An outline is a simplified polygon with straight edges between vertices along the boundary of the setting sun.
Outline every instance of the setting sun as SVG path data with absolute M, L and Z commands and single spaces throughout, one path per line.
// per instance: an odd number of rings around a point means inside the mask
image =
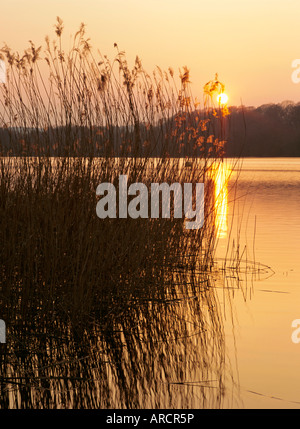
M 226 93 L 222 93 L 217 96 L 217 100 L 219 104 L 223 105 L 227 104 L 228 100 L 228 97 Z
M 0 83 L 0 410 L 33 410 L 96 412 L 103 424 L 199 423 L 205 409 L 214 416 L 232 412 L 273 411 L 300 409 L 300 216 L 300 33 L 299 28 L 300 0 L 185 0 L 84 0 L 1 0 Z

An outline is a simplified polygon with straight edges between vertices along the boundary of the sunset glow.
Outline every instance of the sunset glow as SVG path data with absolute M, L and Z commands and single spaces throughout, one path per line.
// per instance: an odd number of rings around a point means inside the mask
M 96 410 L 100 423 L 150 424 L 186 423 L 201 424 L 204 410 L 261 410 L 300 408 L 300 268 L 300 190 L 300 0 L 262 0 L 162 0 L 8 0 L 1 3 L 0 80 L 0 410 L 69 410 Z
M 149 71 L 154 70 L 158 65 L 163 71 L 171 67 L 176 72 L 185 65 L 189 68 L 194 95 L 201 98 L 203 85 L 217 73 L 230 93 L 230 105 L 240 105 L 257 106 L 267 103 L 279 103 L 285 100 L 298 101 L 300 94 L 300 87 L 291 81 L 292 61 L 300 56 L 298 19 L 300 10 L 300 2 L 292 1 L 288 5 L 281 1 L 264 2 L 254 0 L 250 2 L 239 2 L 235 0 L 208 2 L 189 0 L 183 6 L 182 2 L 166 0 L 162 3 L 156 0 L 149 2 L 133 0 L 121 1 L 87 0 L 83 3 L 78 0 L 61 2 L 57 0 L 43 2 L 15 0 L 3 3 L 1 7 L 1 46 L 5 43 L 13 49 L 22 52 L 28 48 L 28 41 L 32 40 L 37 46 L 44 45 L 45 35 L 53 36 L 56 16 L 60 16 L 64 22 L 64 41 L 67 51 L 71 38 L 77 31 L 82 21 L 86 24 L 86 32 L 95 51 L 98 49 L 112 60 L 116 54 L 115 43 L 125 52 L 131 66 L 137 54 L 141 59 L 144 68 Z
M 224 105 L 227 104 L 228 100 L 228 97 L 226 93 L 222 93 L 217 96 L 217 100 L 220 105 Z

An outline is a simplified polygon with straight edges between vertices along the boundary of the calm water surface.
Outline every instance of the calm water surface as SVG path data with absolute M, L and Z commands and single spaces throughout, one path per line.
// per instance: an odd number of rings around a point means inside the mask
M 224 162 L 225 168 L 214 172 L 216 207 L 215 221 L 218 227 L 217 263 L 223 268 L 226 259 L 226 270 L 199 271 L 177 263 L 164 269 L 163 285 L 158 288 L 158 279 L 150 277 L 153 293 L 149 294 L 136 292 L 120 314 L 104 302 L 98 319 L 80 335 L 54 312 L 51 316 L 57 325 L 50 323 L 45 332 L 40 318 L 33 313 L 33 322 L 23 327 L 18 325 L 9 327 L 7 354 L 0 354 L 1 408 L 214 408 L 300 408 L 300 344 L 292 343 L 292 321 L 300 318 L 300 272 L 299 265 L 300 243 L 300 159 L 281 158 L 257 159 L 243 159 L 239 177 L 237 171 L 233 172 L 226 188 L 223 174 L 232 164 L 232 159 Z M 241 258 L 242 262 L 238 270 L 231 269 Z
M 225 312 L 231 316 L 226 317 L 226 339 L 228 354 L 232 362 L 236 363 L 236 376 L 240 385 L 239 397 L 241 402 L 236 403 L 235 407 L 254 408 L 300 408 L 300 345 L 292 342 L 291 335 L 294 330 L 291 326 L 293 319 L 300 319 L 300 268 L 299 264 L 300 246 L 300 158 L 250 158 L 243 161 L 236 194 L 232 185 L 236 177 L 236 172 L 232 175 L 228 187 L 228 202 L 224 229 L 219 238 L 219 255 L 224 255 L 228 241 L 239 238 L 240 250 L 246 246 L 248 258 L 269 266 L 273 270 L 261 279 L 253 278 L 240 291 L 235 293 L 230 311 L 224 300 Z

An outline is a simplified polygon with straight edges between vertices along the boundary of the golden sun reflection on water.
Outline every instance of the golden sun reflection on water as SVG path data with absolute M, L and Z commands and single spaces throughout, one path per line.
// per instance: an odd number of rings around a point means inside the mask
M 228 208 L 228 182 L 230 175 L 232 171 L 226 163 L 227 162 L 223 162 L 216 165 L 214 165 L 211 171 L 211 176 L 214 183 L 214 201 L 215 219 L 215 223 L 217 238 L 226 238 L 227 236 L 228 224 L 227 220 Z

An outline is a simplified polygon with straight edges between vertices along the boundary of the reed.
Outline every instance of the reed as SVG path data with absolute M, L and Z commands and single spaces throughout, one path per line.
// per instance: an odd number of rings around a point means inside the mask
M 143 359 L 145 372 L 148 364 L 155 365 L 151 354 L 155 341 L 164 342 L 167 349 L 161 353 L 164 368 L 172 366 L 172 354 L 167 344 L 172 331 L 178 339 L 181 331 L 185 336 L 190 322 L 172 326 L 175 310 L 168 312 L 168 302 L 194 294 L 196 300 L 192 312 L 199 326 L 213 325 L 217 340 L 208 339 L 207 334 L 199 337 L 204 346 L 211 342 L 203 356 L 203 383 L 208 381 L 209 352 L 214 355 L 216 346 L 221 351 L 213 363 L 219 389 L 224 389 L 220 370 L 223 364 L 222 325 L 218 312 L 211 311 L 215 301 L 213 289 L 209 289 L 214 262 L 216 235 L 214 220 L 214 196 L 210 172 L 212 167 L 222 163 L 226 131 L 226 111 L 207 105 L 201 110 L 191 94 L 189 71 L 185 66 L 176 80 L 173 70 L 164 73 L 159 68 L 151 75 L 145 72 L 138 57 L 131 71 L 124 53 L 119 51 L 112 62 L 99 53 L 96 59 L 82 24 L 68 53 L 63 49 L 63 22 L 58 18 L 56 26 L 56 38 L 52 43 L 47 37 L 45 51 L 33 44 L 22 55 L 12 52 L 6 45 L 1 51 L 8 64 L 7 83 L 0 88 L 1 161 L 0 174 L 0 289 L 1 317 L 6 321 L 8 329 L 6 352 L 2 355 L 0 381 L 4 394 L 1 406 L 23 407 L 86 407 L 103 405 L 139 406 L 137 391 L 128 374 L 136 370 L 137 360 Z M 96 215 L 96 188 L 101 181 L 115 183 L 120 174 L 127 174 L 129 183 L 205 183 L 205 219 L 203 227 L 197 230 L 185 230 L 183 219 L 99 219 Z M 109 389 L 113 379 L 118 381 L 118 399 L 99 396 L 93 401 L 95 390 Z M 17 382 L 18 390 L 13 400 L 7 386 Z M 158 325 L 163 312 L 164 320 L 168 335 L 163 333 Z M 143 342 L 133 330 L 142 324 Z M 87 355 L 89 366 L 85 373 L 83 366 Z M 110 370 L 103 369 L 107 358 L 110 364 Z M 173 372 L 166 381 L 174 382 Z M 202 302 L 210 308 L 205 314 Z M 122 348 L 124 341 L 128 343 L 125 353 Z M 144 380 L 139 389 L 147 389 Z M 151 370 L 146 378 L 150 384 Z M 219 404 L 222 395 L 215 396 Z M 60 364 L 65 358 L 67 366 Z

